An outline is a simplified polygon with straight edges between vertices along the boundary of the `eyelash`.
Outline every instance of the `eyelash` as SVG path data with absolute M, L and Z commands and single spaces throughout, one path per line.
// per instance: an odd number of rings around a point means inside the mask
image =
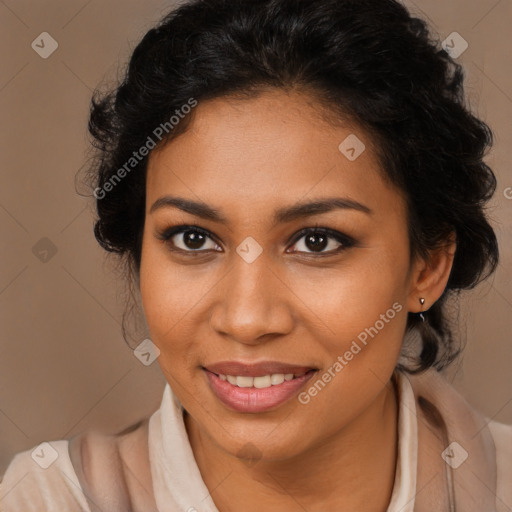
M 305 228 L 296 233 L 288 244 L 295 245 L 305 236 L 310 234 L 317 235 L 324 235 L 335 240 L 342 245 L 337 249 L 325 252 L 316 252 L 292 251 L 292 253 L 306 254 L 309 256 L 320 257 L 331 256 L 339 253 L 355 245 L 356 241 L 350 237 L 339 232 L 328 228 L 322 228 L 317 225 L 315 227 Z M 176 235 L 190 231 L 191 232 L 198 233 L 209 238 L 217 244 L 220 245 L 215 239 L 210 232 L 195 225 L 181 225 L 168 228 L 157 234 L 157 238 L 167 244 L 170 251 L 175 252 L 179 252 L 185 255 L 195 257 L 199 254 L 206 253 L 213 249 L 186 250 L 175 247 L 171 242 L 171 238 Z

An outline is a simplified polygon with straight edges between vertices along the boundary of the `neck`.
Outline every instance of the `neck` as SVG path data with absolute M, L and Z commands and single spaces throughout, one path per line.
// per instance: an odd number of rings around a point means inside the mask
M 219 511 L 243 510 L 248 512 L 264 510 L 363 510 L 370 512 L 385 512 L 390 501 L 394 483 L 398 439 L 397 432 L 398 412 L 397 395 L 394 383 L 391 381 L 364 412 L 343 429 L 321 443 L 294 457 L 283 460 L 259 460 L 251 468 L 243 461 L 221 449 L 196 423 L 189 415 L 185 414 L 185 423 L 194 455 L 204 481 Z

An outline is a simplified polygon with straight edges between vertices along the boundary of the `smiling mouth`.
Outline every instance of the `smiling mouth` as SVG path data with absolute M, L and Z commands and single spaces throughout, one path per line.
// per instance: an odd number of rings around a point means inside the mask
M 230 409 L 239 413 L 261 413 L 274 410 L 292 399 L 319 369 L 315 368 L 269 361 L 255 364 L 247 364 L 231 361 L 209 365 L 201 368 L 206 376 L 209 387 L 217 399 Z
M 212 372 L 223 381 L 226 381 L 232 385 L 241 388 L 250 388 L 263 389 L 282 384 L 286 381 L 290 381 L 299 378 L 317 370 L 312 369 L 307 371 L 294 374 L 295 373 L 275 373 L 258 376 L 234 375 L 219 374 Z

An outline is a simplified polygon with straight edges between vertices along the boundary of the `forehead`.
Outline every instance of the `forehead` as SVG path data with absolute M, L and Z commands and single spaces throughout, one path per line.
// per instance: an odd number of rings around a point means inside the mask
M 302 93 L 272 90 L 249 99 L 221 98 L 200 102 L 186 131 L 150 155 L 147 176 L 147 208 L 162 195 L 169 194 L 199 199 L 212 205 L 229 205 L 247 210 L 267 207 L 271 204 L 287 204 L 316 197 L 339 195 L 361 202 L 381 203 L 396 200 L 399 192 L 383 179 L 379 160 L 369 136 L 358 126 L 342 120 L 335 126 L 326 120 L 322 108 L 310 97 Z

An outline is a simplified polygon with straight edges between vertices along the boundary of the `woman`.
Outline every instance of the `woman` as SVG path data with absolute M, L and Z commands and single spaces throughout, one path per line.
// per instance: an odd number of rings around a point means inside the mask
M 471 288 L 494 271 L 498 260 L 497 239 L 483 212 L 496 186 L 494 174 L 482 159 L 492 140 L 490 129 L 464 106 L 462 69 L 432 41 L 425 25 L 393 0 L 194 0 L 183 5 L 146 34 L 133 53 L 124 82 L 109 95 L 94 99 L 89 126 L 99 152 L 93 175 L 98 217 L 94 230 L 100 245 L 128 261 L 141 298 L 154 350 L 167 382 L 161 406 L 151 417 L 113 436 L 91 431 L 41 448 L 56 451 L 55 461 L 45 468 L 34 462 L 38 454 L 23 452 L 13 459 L 0 486 L 2 511 L 288 511 L 300 510 L 401 511 L 505 511 L 512 507 L 512 427 L 488 420 L 472 408 L 438 373 L 459 355 L 445 316 L 446 300 L 461 290 Z

